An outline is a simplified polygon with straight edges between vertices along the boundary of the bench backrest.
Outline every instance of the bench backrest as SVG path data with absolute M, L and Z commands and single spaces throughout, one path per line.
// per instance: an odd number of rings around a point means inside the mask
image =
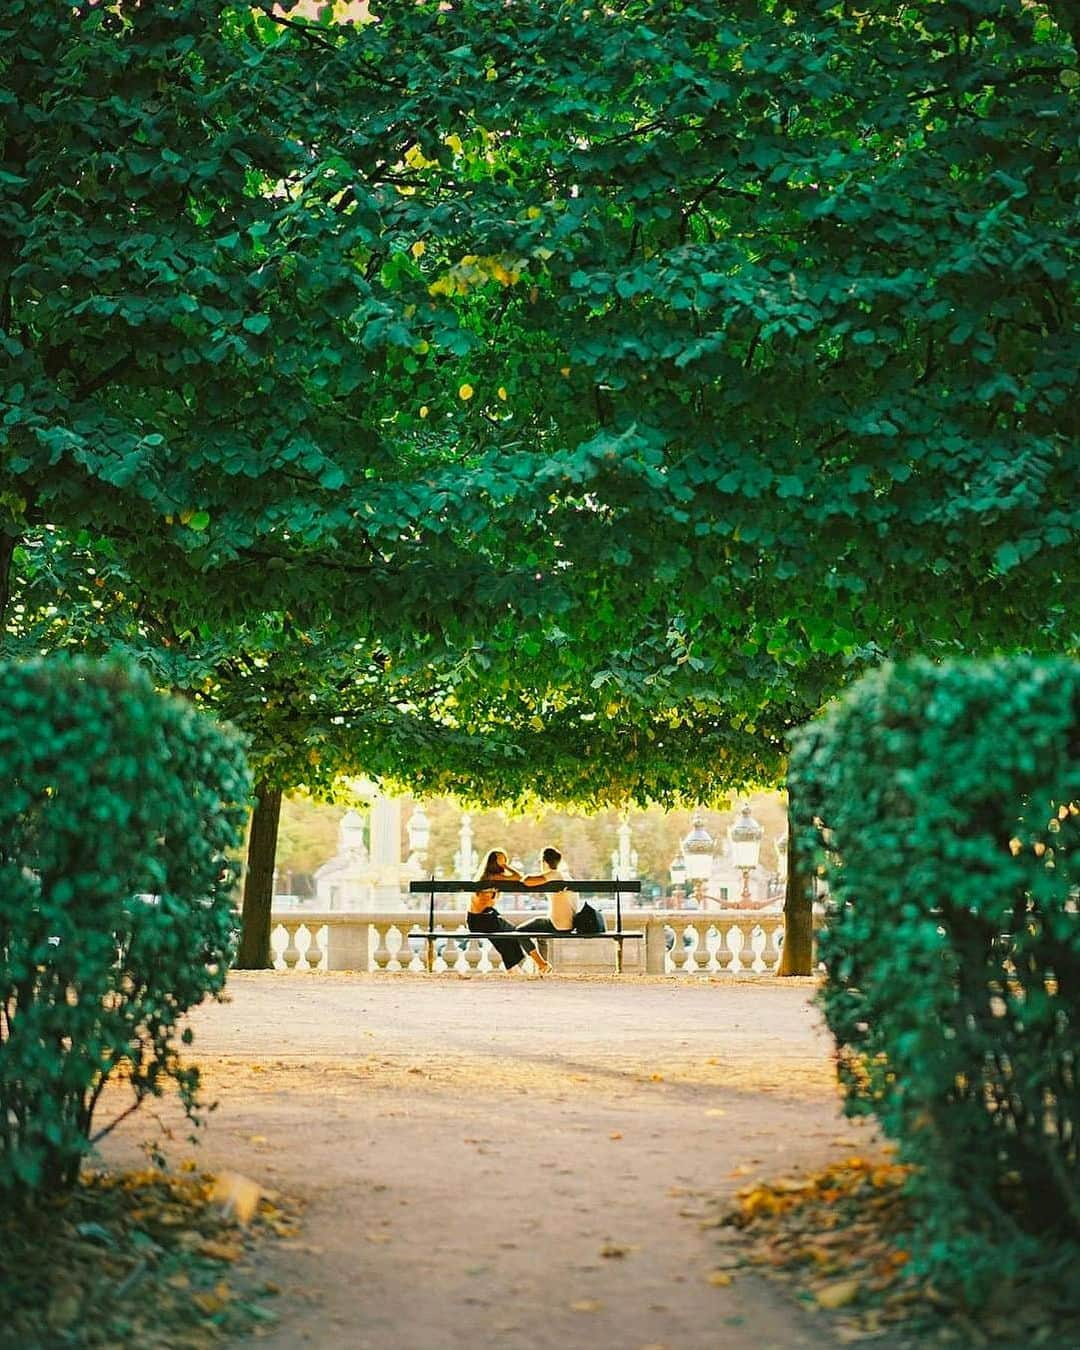
M 493 879 L 484 881 L 431 879 L 410 882 L 409 889 L 411 893 L 447 894 L 491 890 L 502 892 L 555 892 L 565 890 L 581 894 L 601 894 L 640 893 L 642 883 L 638 880 L 557 880 L 527 887 L 522 881 Z
M 616 901 L 616 928 L 622 930 L 621 899 L 623 893 L 640 893 L 641 880 L 558 880 L 527 887 L 521 881 L 505 880 L 436 880 L 432 878 L 425 881 L 411 881 L 409 887 L 410 893 L 427 893 L 429 897 L 429 931 L 434 930 L 435 895 L 496 890 L 500 892 L 547 892 L 570 891 L 580 894 L 614 894 Z

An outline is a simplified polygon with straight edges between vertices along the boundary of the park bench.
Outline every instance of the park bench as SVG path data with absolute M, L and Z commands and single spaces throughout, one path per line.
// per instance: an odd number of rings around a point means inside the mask
M 473 893 L 491 891 L 535 894 L 549 892 L 567 891 L 588 895 L 614 895 L 616 904 L 616 928 L 590 935 L 574 931 L 563 933 L 535 933 L 526 935 L 538 942 L 545 942 L 572 939 L 576 941 L 613 940 L 616 945 L 615 964 L 616 974 L 623 970 L 623 943 L 628 940 L 643 940 L 643 931 L 624 930 L 622 926 L 621 899 L 623 893 L 640 893 L 641 881 L 615 880 L 558 880 L 528 887 L 519 881 L 495 880 L 474 881 L 432 880 L 410 882 L 410 893 L 427 893 L 429 897 L 428 925 L 426 930 L 416 929 L 409 932 L 409 938 L 423 938 L 427 944 L 426 964 L 429 971 L 433 969 L 436 940 L 464 941 L 489 939 L 493 937 L 512 937 L 512 933 L 490 934 L 453 932 L 436 928 L 435 894 Z

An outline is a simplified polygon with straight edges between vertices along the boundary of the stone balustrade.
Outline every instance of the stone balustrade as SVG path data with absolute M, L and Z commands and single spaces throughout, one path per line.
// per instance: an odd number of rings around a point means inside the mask
M 638 911 L 623 915 L 623 930 L 644 932 L 644 938 L 623 943 L 623 971 L 686 976 L 721 973 L 767 975 L 778 970 L 783 938 L 783 915 L 750 910 L 672 912 Z M 272 913 L 271 952 L 274 968 L 281 971 L 344 970 L 422 974 L 427 971 L 427 942 L 407 937 L 410 928 L 427 926 L 427 912 L 360 913 L 291 909 Z M 501 958 L 486 939 L 468 933 L 463 910 L 439 912 L 437 926 L 461 936 L 435 942 L 433 971 L 488 974 L 502 970 Z M 547 944 L 547 954 L 557 970 L 568 972 L 611 972 L 615 964 L 614 942 L 561 940 Z M 504 911 L 506 919 L 517 924 L 536 917 L 535 912 Z

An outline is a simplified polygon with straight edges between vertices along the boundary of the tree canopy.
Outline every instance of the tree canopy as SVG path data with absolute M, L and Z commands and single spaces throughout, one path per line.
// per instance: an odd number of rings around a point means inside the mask
M 541 0 L 403 4 L 360 24 L 294 5 L 11 3 L 0 61 L 6 130 L 0 163 L 1 579 L 19 540 L 24 569 L 50 528 L 65 548 L 103 550 L 129 615 L 128 638 L 174 682 L 264 728 L 289 776 L 348 739 L 368 769 L 512 796 L 528 777 L 569 795 L 705 793 L 684 747 L 709 754 L 715 785 L 782 774 L 786 736 L 858 669 L 889 654 L 1065 645 L 1075 628 L 1076 448 L 1069 392 L 1076 363 L 1071 182 L 1076 174 L 1076 36 L 1066 7 L 1012 0 L 878 5 L 752 3 L 584 6 Z

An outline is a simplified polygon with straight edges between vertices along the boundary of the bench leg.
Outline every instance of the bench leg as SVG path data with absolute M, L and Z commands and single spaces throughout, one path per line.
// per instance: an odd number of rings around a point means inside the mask
M 616 974 L 621 975 L 623 972 L 623 940 L 620 938 L 616 940 L 616 957 L 615 964 Z
M 425 962 L 426 970 L 428 974 L 433 973 L 435 956 L 434 939 L 429 938 L 426 943 L 426 955 Z

